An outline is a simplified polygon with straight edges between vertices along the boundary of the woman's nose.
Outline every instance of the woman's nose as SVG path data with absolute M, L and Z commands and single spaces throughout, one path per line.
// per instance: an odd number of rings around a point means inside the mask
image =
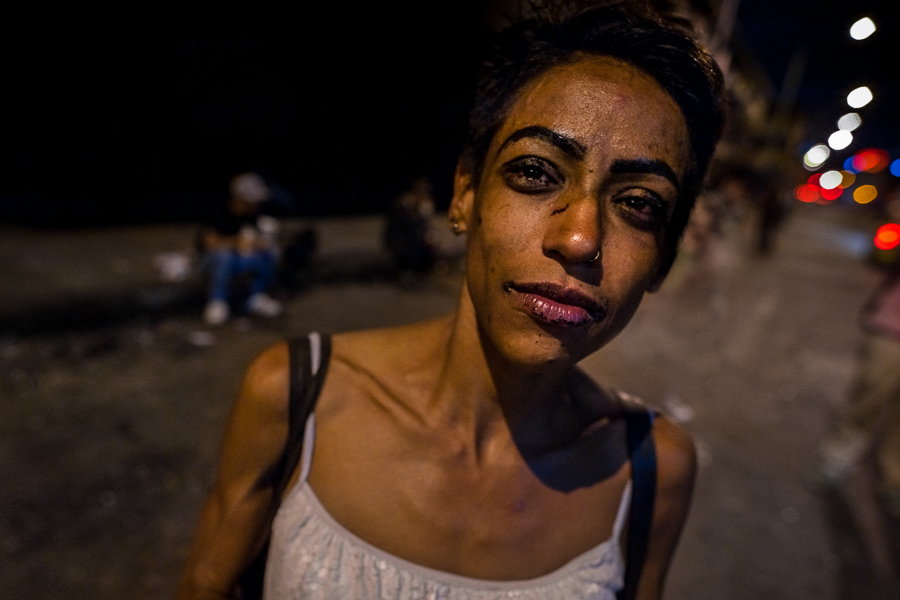
M 569 200 L 553 207 L 547 218 L 547 227 L 543 244 L 543 248 L 545 255 L 573 264 L 588 264 L 598 261 L 602 238 L 602 219 L 596 198 L 585 197 L 577 200 Z

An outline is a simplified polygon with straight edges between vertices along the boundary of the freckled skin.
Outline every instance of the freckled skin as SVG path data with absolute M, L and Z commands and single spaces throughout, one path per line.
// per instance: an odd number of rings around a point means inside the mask
M 551 70 L 523 91 L 489 148 L 480 182 L 458 181 L 452 211 L 469 232 L 466 290 L 475 306 L 483 306 L 482 331 L 508 359 L 535 365 L 563 355 L 575 362 L 609 342 L 629 322 L 645 292 L 656 284 L 664 229 L 651 232 L 637 230 L 622 219 L 612 198 L 630 185 L 649 189 L 674 203 L 678 188 L 660 178 L 621 178 L 609 172 L 614 159 L 649 158 L 663 160 L 680 176 L 688 161 L 687 129 L 678 106 L 656 82 L 634 67 L 610 58 L 591 58 Z M 509 281 L 552 281 L 586 291 L 609 306 L 608 318 L 581 331 L 551 331 L 538 348 L 532 341 L 541 327 L 511 305 L 502 283 Z M 551 194 L 535 198 L 510 189 L 503 177 L 503 164 L 523 153 L 549 157 L 566 172 L 566 182 Z M 587 149 L 583 161 L 570 160 L 548 145 L 525 138 L 501 148 L 504 141 L 516 130 L 538 124 L 573 138 Z M 601 250 L 599 265 L 583 264 Z

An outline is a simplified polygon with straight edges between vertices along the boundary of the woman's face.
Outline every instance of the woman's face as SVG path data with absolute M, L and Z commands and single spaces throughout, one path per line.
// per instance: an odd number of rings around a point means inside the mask
M 457 173 L 451 215 L 469 233 L 466 286 L 482 335 L 505 356 L 517 362 L 539 365 L 564 357 L 576 362 L 610 341 L 630 320 L 646 291 L 655 289 L 666 227 L 677 200 L 688 157 L 688 131 L 678 105 L 649 75 L 625 63 L 607 57 L 591 57 L 550 70 L 524 88 L 489 147 L 480 182 L 474 182 L 464 173 Z

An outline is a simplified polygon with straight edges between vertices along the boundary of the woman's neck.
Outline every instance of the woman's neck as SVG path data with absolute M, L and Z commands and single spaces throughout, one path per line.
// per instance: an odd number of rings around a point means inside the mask
M 479 450 L 494 443 L 497 436 L 511 440 L 522 450 L 556 447 L 575 436 L 582 425 L 567 388 L 575 365 L 559 365 L 541 370 L 509 361 L 481 335 L 471 307 L 463 300 L 458 311 L 439 322 L 443 329 L 444 351 L 436 354 L 442 361 L 429 408 L 444 426 L 456 428 L 472 442 L 476 454 L 484 453 Z

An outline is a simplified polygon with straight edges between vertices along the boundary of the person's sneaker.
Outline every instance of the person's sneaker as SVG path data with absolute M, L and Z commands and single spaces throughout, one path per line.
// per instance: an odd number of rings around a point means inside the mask
M 229 308 L 227 302 L 220 300 L 212 300 L 207 305 L 204 312 L 204 321 L 211 326 L 218 326 L 223 324 L 229 319 Z
M 270 296 L 264 293 L 253 294 L 248 300 L 247 309 L 252 315 L 269 318 L 278 316 L 282 313 L 283 307 L 282 303 L 276 300 Z

